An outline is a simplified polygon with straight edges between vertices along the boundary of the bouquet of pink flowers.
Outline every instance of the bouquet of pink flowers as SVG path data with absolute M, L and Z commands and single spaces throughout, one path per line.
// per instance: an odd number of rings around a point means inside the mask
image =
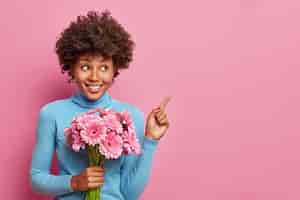
M 72 138 L 73 138 L 72 149 L 77 152 L 81 149 L 87 149 L 89 158 L 89 166 L 103 166 L 105 159 L 118 159 L 121 155 L 132 154 L 137 154 L 141 153 L 141 149 L 135 131 L 131 117 L 128 111 L 117 112 L 111 109 L 105 109 L 99 108 L 97 109 L 90 110 L 72 119 L 71 126 L 65 129 L 64 132 L 67 137 L 71 134 Z M 100 200 L 100 188 L 96 189 L 91 189 L 86 192 L 85 200 Z

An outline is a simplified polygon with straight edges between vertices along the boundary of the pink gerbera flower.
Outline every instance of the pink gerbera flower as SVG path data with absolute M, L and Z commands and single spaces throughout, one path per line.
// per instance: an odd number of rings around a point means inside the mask
M 64 130 L 64 134 L 66 137 L 70 135 L 71 133 L 72 135 L 72 129 L 70 128 L 65 128 Z
M 83 140 L 82 142 L 80 135 L 74 134 L 72 136 L 73 140 L 72 149 L 77 152 L 81 149 L 85 149 L 85 144 Z
M 141 152 L 141 148 L 137 138 L 133 129 L 131 128 L 129 128 L 128 131 L 124 131 L 123 135 L 124 146 L 124 150 L 126 154 L 133 153 L 140 154 Z
M 130 114 L 126 109 L 124 112 L 123 110 L 120 114 L 120 116 L 121 120 L 120 118 L 121 123 L 127 126 L 131 126 L 132 124 L 132 120 Z
M 72 143 L 72 149 L 77 152 L 81 149 L 85 149 L 85 144 L 81 139 L 80 134 L 79 136 L 79 131 L 78 133 L 76 132 L 72 132 L 72 128 L 65 128 L 64 131 L 64 135 L 67 137 L 69 137 L 70 134 L 73 140 Z
M 92 145 L 99 144 L 101 140 L 102 137 L 104 136 L 106 128 L 104 127 L 103 123 L 100 123 L 103 121 L 97 120 L 92 120 L 94 121 L 89 121 L 86 125 L 85 129 L 80 131 L 80 135 L 83 141 L 90 145 Z
M 119 134 L 121 134 L 123 130 L 122 127 L 122 126 L 120 122 L 117 118 L 116 115 L 109 114 L 107 115 L 103 118 L 103 123 L 104 123 L 106 128 L 109 130 L 117 132 Z
M 122 139 L 119 135 L 114 132 L 110 132 L 106 134 L 106 137 L 102 139 L 100 144 L 99 149 L 100 153 L 104 155 L 106 158 L 107 159 L 115 159 L 119 157 L 122 153 L 123 148 L 122 150 L 123 143 Z

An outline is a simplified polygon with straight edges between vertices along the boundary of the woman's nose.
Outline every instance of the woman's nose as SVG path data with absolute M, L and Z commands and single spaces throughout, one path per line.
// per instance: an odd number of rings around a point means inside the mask
M 92 70 L 90 76 L 89 75 L 90 80 L 97 81 L 99 79 L 97 70 Z

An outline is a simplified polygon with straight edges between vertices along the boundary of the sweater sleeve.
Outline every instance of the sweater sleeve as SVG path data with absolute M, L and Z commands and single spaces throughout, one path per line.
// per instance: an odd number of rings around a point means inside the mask
M 55 140 L 56 124 L 55 119 L 49 112 L 46 108 L 48 107 L 43 107 L 40 112 L 37 126 L 36 131 L 36 141 L 32 156 L 31 166 L 30 171 L 30 176 L 31 186 L 36 192 L 52 195 L 58 195 L 67 193 L 72 192 L 70 184 L 71 179 L 72 175 L 61 175 L 57 176 L 50 173 L 50 168 L 53 154 L 55 147 Z
M 155 151 L 159 141 L 152 140 L 144 136 L 144 116 L 139 110 L 134 113 L 134 120 L 136 129 L 136 133 L 138 137 L 142 149 L 142 153 L 138 155 L 127 155 L 122 157 L 123 159 L 121 170 L 121 191 L 124 196 L 126 200 L 137 200 L 144 190 L 149 179 L 153 160 Z

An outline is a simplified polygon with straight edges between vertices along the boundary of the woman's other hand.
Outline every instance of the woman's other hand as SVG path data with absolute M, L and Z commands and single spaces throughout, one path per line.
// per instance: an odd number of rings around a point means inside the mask
M 150 113 L 147 118 L 145 134 L 146 136 L 147 137 L 154 140 L 158 140 L 163 136 L 164 136 L 166 132 L 170 125 L 167 115 L 165 111 L 166 106 L 170 100 L 171 99 L 170 97 L 166 97 L 157 108 L 153 109 Z

